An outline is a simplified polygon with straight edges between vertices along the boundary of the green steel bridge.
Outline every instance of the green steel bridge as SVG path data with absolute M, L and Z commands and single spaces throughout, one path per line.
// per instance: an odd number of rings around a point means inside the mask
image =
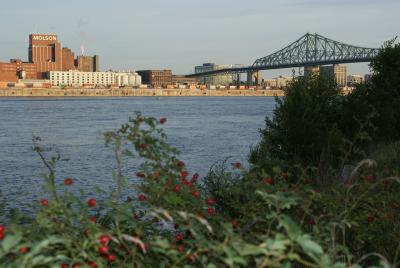
M 186 75 L 186 77 L 203 77 L 226 74 L 235 74 L 246 73 L 250 75 L 262 70 L 267 70 L 289 68 L 313 66 L 352 63 L 369 62 L 378 54 L 380 49 L 359 47 L 339 42 L 325 37 L 318 34 L 312 34 L 308 33 L 286 47 L 270 55 L 256 60 L 252 65 L 247 67 L 229 68 L 222 69 Z

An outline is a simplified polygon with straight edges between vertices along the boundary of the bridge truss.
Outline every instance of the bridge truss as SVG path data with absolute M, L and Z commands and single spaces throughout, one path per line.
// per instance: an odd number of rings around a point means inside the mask
M 338 42 L 320 35 L 307 33 L 302 37 L 288 46 L 268 56 L 256 60 L 252 66 L 255 69 L 261 70 L 268 69 L 275 67 L 279 68 L 287 66 L 292 67 L 316 65 L 338 64 L 343 63 L 370 62 L 378 53 L 379 49 L 359 47 Z
M 256 60 L 252 66 L 236 68 L 229 68 L 188 75 L 186 77 L 194 77 L 209 76 L 232 73 L 246 73 L 264 70 L 290 68 L 311 66 L 337 64 L 366 62 L 370 62 L 379 53 L 380 49 L 359 47 L 339 42 L 325 37 L 318 34 L 312 34 L 308 33 L 288 46 L 270 55 Z

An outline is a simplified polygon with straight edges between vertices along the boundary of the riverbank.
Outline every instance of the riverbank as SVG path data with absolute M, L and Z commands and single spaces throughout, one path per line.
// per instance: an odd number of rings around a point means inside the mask
M 236 96 L 283 96 L 284 92 L 281 90 L 237 90 L 239 89 L 216 90 L 206 89 L 208 90 L 192 89 L 114 89 L 81 89 L 77 88 L 71 89 L 37 88 L 8 88 L 6 89 L 0 89 L 0 97 L 61 97 L 65 96 L 70 97 L 113 97 L 136 96 L 166 96 L 177 97 L 182 96 L 186 97 L 215 96 L 235 97 Z

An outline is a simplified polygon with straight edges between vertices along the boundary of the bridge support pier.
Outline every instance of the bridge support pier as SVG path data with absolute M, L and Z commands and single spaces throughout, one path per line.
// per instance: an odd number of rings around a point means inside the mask
M 247 86 L 257 86 L 261 85 L 262 81 L 262 75 L 260 71 L 251 71 L 247 72 Z

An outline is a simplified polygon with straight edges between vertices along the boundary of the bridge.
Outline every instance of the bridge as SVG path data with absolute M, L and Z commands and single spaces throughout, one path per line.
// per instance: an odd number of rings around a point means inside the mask
M 225 74 L 234 74 L 247 73 L 250 77 L 262 70 L 266 70 L 290 68 L 301 67 L 325 65 L 352 63 L 369 62 L 378 54 L 380 49 L 359 47 L 343 43 L 330 39 L 318 34 L 313 34 L 307 33 L 296 41 L 284 48 L 270 55 L 256 60 L 252 65 L 247 67 L 229 68 L 222 69 L 186 75 L 186 77 L 204 77 Z

